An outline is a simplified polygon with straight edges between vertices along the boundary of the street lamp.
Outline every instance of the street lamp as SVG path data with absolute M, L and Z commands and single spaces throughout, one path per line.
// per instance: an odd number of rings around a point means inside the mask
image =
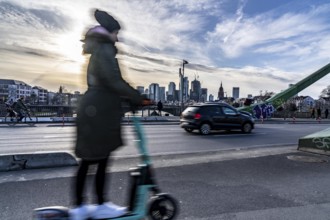
M 187 64 L 189 64 L 189 62 L 185 60 L 183 60 L 183 64 L 182 73 L 181 72 L 181 68 L 179 68 L 179 74 L 181 78 L 181 113 L 184 109 L 184 66 Z

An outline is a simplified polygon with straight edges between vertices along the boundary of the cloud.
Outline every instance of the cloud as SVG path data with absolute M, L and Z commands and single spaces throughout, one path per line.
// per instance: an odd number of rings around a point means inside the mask
M 85 1 L 76 2 L 60 0 L 43 1 L 37 0 L 16 0 L 0 1 L 0 26 L 2 30 L 0 34 L 2 61 L 2 69 L 10 70 L 6 63 L 14 68 L 12 57 L 16 59 L 16 66 L 27 66 L 27 70 L 20 68 L 15 69 L 23 77 L 26 72 L 36 72 L 34 76 L 46 72 L 51 75 L 44 78 L 43 82 L 57 80 L 61 85 L 61 76 L 79 73 L 83 76 L 84 70 L 78 64 L 81 60 L 81 45 L 78 41 L 85 28 L 97 23 L 91 15 L 92 8 L 99 8 L 107 11 L 120 21 L 123 28 L 120 33 L 121 48 L 118 57 L 123 67 L 123 72 L 137 85 L 145 85 L 155 82 L 165 86 L 170 81 L 178 82 L 178 72 L 182 64 L 182 59 L 188 60 L 190 64 L 185 66 L 185 74 L 190 77 L 199 74 L 204 86 L 209 88 L 209 93 L 216 93 L 221 80 L 229 87 L 234 86 L 246 87 L 246 93 L 253 93 L 259 86 L 262 90 L 274 84 L 274 91 L 284 87 L 328 62 L 330 46 L 330 35 L 329 4 L 314 3 L 314 1 L 308 1 L 312 6 L 300 3 L 300 8 L 285 4 L 272 10 L 250 14 L 246 9 L 252 1 L 204 0 L 193 1 L 177 0 L 147 0 L 143 1 L 135 0 L 107 1 L 103 0 L 95 2 Z M 293 0 L 290 4 L 300 2 Z M 56 68 L 54 63 L 59 63 Z
M 24 52 L 30 55 L 51 56 L 59 46 L 54 44 L 54 40 L 58 36 L 68 31 L 72 21 L 68 16 L 64 15 L 61 11 L 54 8 L 40 8 L 42 7 L 29 8 L 26 6 L 20 5 L 14 2 L 2 1 L 0 3 L 0 15 L 2 19 L 0 21 L 0 27 L 2 31 L 0 33 L 0 40 L 3 46 L 13 51 L 18 51 Z M 60 52 L 56 54 L 59 56 Z
M 6 25 L 10 24 L 11 26 L 16 27 L 22 28 L 24 25 L 30 29 L 37 29 L 41 28 L 47 30 L 53 30 L 57 31 L 66 30 L 70 27 L 70 20 L 67 16 L 63 15 L 60 11 L 52 9 L 44 9 L 30 8 L 26 8 L 17 4 L 8 2 L 4 1 L 0 3 L 0 14 L 2 18 L 1 24 L 6 23 Z
M 294 45 L 299 45 L 300 48 L 309 46 L 304 45 L 310 43 L 309 37 L 315 39 L 316 34 L 320 40 L 325 36 L 321 34 L 325 31 L 329 32 L 329 20 L 327 14 L 329 14 L 330 10 L 329 4 L 327 4 L 311 8 L 307 11 L 295 12 L 287 12 L 283 14 L 277 14 L 276 11 L 267 12 L 251 17 L 243 17 L 240 12 L 236 18 L 228 18 L 216 26 L 215 30 L 208 33 L 208 41 L 211 43 L 216 45 L 223 53 L 223 55 L 229 58 L 236 58 L 246 53 L 250 53 L 254 52 L 267 54 L 268 53 L 282 53 L 284 49 L 287 49 L 289 44 Z M 297 46 L 295 51 L 299 52 L 299 48 Z M 297 56 L 301 55 L 301 51 L 296 55 Z M 304 54 L 309 53 L 306 50 Z M 274 49 L 279 47 L 282 49 Z

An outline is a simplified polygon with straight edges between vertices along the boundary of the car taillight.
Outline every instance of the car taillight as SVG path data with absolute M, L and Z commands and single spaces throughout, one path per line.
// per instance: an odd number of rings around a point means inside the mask
M 201 118 L 201 114 L 197 113 L 194 115 L 194 119 L 200 119 Z

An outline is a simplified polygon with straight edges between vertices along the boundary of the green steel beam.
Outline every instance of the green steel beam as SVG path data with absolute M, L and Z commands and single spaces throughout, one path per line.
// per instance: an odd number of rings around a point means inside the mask
M 252 111 L 253 107 L 264 103 L 271 103 L 276 109 L 289 99 L 317 81 L 326 75 L 330 72 L 330 63 L 329 63 L 323 67 L 315 72 L 308 76 L 289 88 L 277 94 L 266 100 L 262 103 L 254 104 L 250 106 L 246 106 L 238 108 L 238 110 Z

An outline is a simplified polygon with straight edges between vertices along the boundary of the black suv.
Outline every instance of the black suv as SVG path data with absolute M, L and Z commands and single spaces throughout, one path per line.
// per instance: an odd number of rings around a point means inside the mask
M 250 113 L 244 112 L 240 112 L 231 106 L 225 103 L 205 103 L 199 104 L 192 105 L 188 107 L 182 112 L 180 120 L 180 126 L 188 132 L 192 132 L 193 130 L 198 129 L 200 133 L 205 135 L 210 133 L 211 130 L 224 130 L 228 131 L 236 129 L 240 129 L 245 133 L 250 133 L 254 127 L 254 119 Z

